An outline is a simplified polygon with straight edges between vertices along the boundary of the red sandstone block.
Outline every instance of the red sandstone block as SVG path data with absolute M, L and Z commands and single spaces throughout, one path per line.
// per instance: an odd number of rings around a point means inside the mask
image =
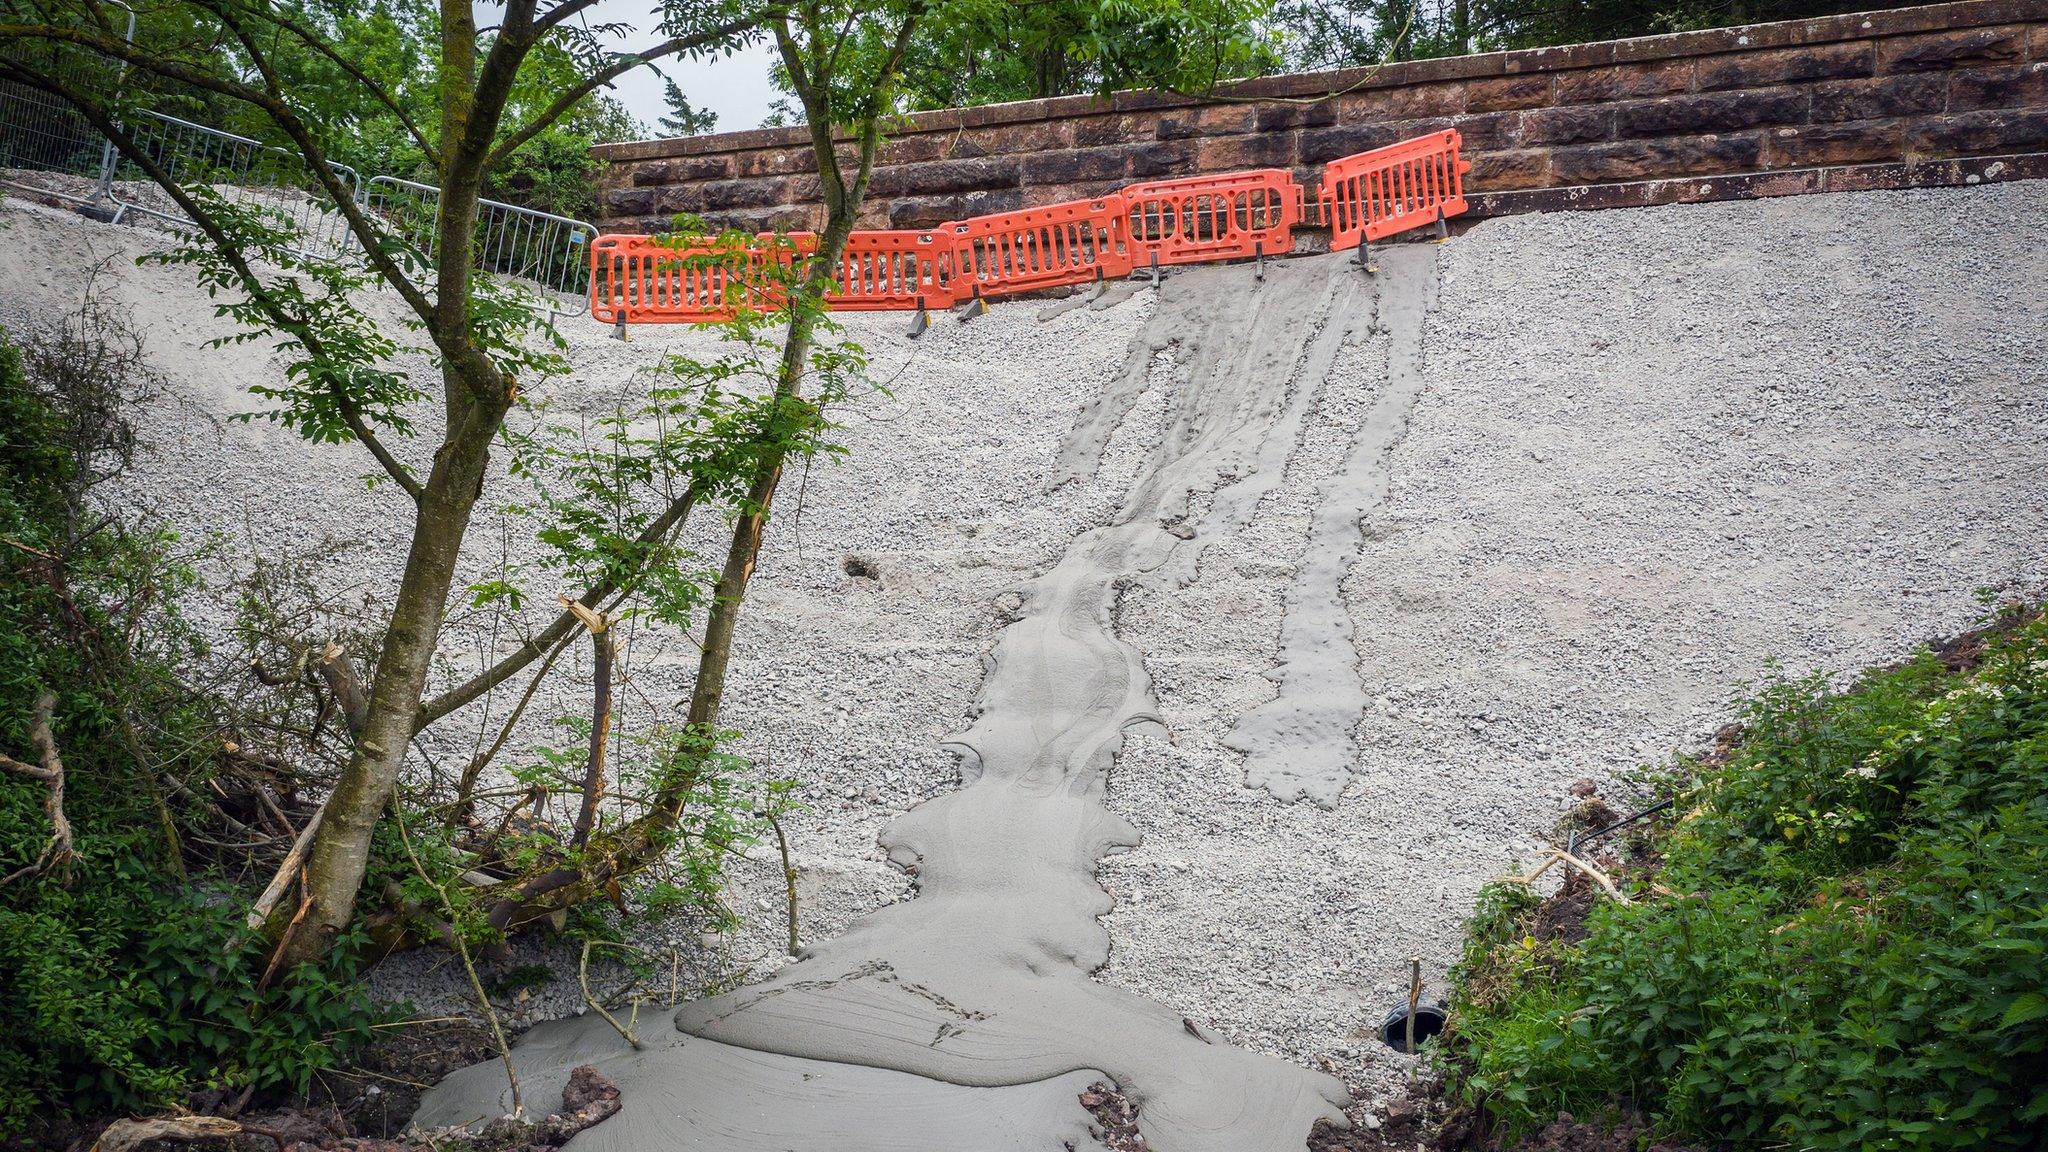
M 2043 23 L 2030 28 L 2028 58 L 2032 62 L 2048 62 L 2048 23 Z
M 1474 150 L 1497 150 L 1518 147 L 1522 142 L 1523 112 L 1495 112 L 1478 115 L 1455 116 L 1452 122 L 1462 135 L 1463 147 Z
M 669 186 L 659 191 L 655 206 L 657 212 L 673 214 L 679 212 L 710 213 L 725 210 L 759 208 L 795 202 L 789 178 L 774 178 L 709 181 Z
M 1339 96 L 1336 101 L 1339 122 L 1351 122 L 1362 119 L 1410 119 L 1449 116 L 1465 111 L 1466 84 L 1453 82 L 1423 84 L 1371 89 Z
M 1003 187 L 1017 187 L 1021 177 L 1021 166 L 1018 157 L 1000 157 L 939 161 L 898 166 L 877 170 L 870 188 L 875 194 L 885 196 L 912 196 L 955 193 Z
M 1948 87 L 1947 77 L 1939 74 L 1914 74 L 1825 83 L 1812 87 L 1810 119 L 1817 123 L 1917 115 L 1940 112 L 1944 109 Z
M 877 156 L 877 167 L 886 167 L 904 164 L 926 162 L 946 158 L 947 150 L 954 138 L 953 133 L 919 133 L 890 140 L 882 145 Z
M 1136 179 L 1154 179 L 1196 174 L 1196 143 L 1192 141 L 1172 141 L 1132 146 L 1128 175 Z
M 816 169 L 815 157 L 811 148 L 807 145 L 799 147 L 741 151 L 732 156 L 732 173 L 735 177 L 748 178 L 784 175 Z
M 1953 68 L 2018 63 L 2025 58 L 2028 30 L 2019 26 L 1987 27 L 1894 38 L 1881 42 L 1878 51 L 1878 71 L 1882 74 L 1945 70 Z
M 1476 190 L 1489 191 L 1542 187 L 1552 183 L 1551 153 L 1543 148 L 1473 153 L 1467 155 L 1473 167 L 1468 179 L 1468 186 Z
M 1563 145 L 1596 142 L 1613 139 L 1616 113 L 1612 105 L 1596 104 L 1534 109 L 1522 112 L 1519 139 L 1524 145 Z
M 656 192 L 650 188 L 634 188 L 630 189 L 614 189 L 604 194 L 603 200 L 607 216 L 643 216 L 655 211 Z
M 889 202 L 889 219 L 891 228 L 930 229 L 942 223 L 963 220 L 973 216 L 1008 211 L 1023 207 L 1023 195 L 1020 189 L 1012 188 L 941 196 L 897 198 Z
M 1725 55 L 1698 60 L 1695 70 L 1695 89 L 1702 92 L 1726 89 L 1766 87 L 1783 84 L 1871 76 L 1875 65 L 1875 50 L 1870 42 L 1846 42 Z
M 2025 152 L 2048 149 L 2048 108 L 2023 110 L 1976 111 L 1915 122 L 1907 131 L 1908 155 L 1915 158 L 1984 155 Z
M 1961 112 L 1999 108 L 2048 107 L 2048 61 L 2038 61 L 2019 68 L 1960 71 L 1952 76 L 1947 112 Z
M 1751 132 L 1736 134 L 1720 134 L 1574 146 L 1552 150 L 1551 159 L 1553 179 L 1559 185 L 1652 179 L 1672 176 L 1754 171 L 1760 164 L 1763 134 Z
M 1154 126 L 1154 136 L 1160 140 L 1176 140 L 1211 135 L 1234 135 L 1254 131 L 1258 111 L 1253 105 L 1229 104 L 1192 109 L 1182 109 L 1162 114 Z
M 1552 77 L 1548 74 L 1538 73 L 1470 80 L 1466 86 L 1465 111 L 1474 113 L 1535 108 L 1549 104 L 1552 98 Z
M 1034 154 L 1022 157 L 1022 179 L 1025 184 L 1066 184 L 1120 179 L 1128 173 L 1129 160 L 1135 149 L 1132 145 L 1078 150 L 1066 150 Z
M 1762 166 L 1768 169 L 1796 168 L 1895 161 L 1903 159 L 1905 131 L 1902 121 L 1851 121 L 1847 122 L 1780 127 L 1766 132 Z
M 1071 147 L 1073 142 L 1073 124 L 1067 119 L 993 126 L 968 134 L 986 153 L 994 155 L 1045 152 Z
M 1691 59 L 1671 60 L 1597 68 L 1559 74 L 1556 78 L 1555 99 L 1557 104 L 1564 105 L 1665 95 L 1688 91 L 1692 83 L 1694 63 Z
M 1333 100 L 1312 104 L 1284 104 L 1259 106 L 1256 112 L 1255 131 L 1268 132 L 1325 127 L 1337 123 L 1337 105 Z
M 1154 137 L 1154 124 L 1152 118 L 1132 115 L 1098 115 L 1076 120 L 1072 126 L 1073 144 L 1078 147 L 1089 147 L 1133 142 Z
M 1626 103 L 1617 108 L 1616 135 L 1623 138 L 1721 132 L 1767 124 L 1799 123 L 1806 118 L 1807 94 L 1795 89 L 1782 88 L 1677 96 Z
M 1201 140 L 1197 148 L 1194 172 L 1216 172 L 1254 168 L 1291 166 L 1296 160 L 1299 139 L 1295 133 L 1270 134 L 1212 138 Z
M 1305 131 L 1299 135 L 1298 163 L 1311 165 L 1323 164 L 1340 157 L 1366 151 L 1393 143 L 1400 139 L 1406 126 L 1375 122 L 1360 124 L 1349 124 Z

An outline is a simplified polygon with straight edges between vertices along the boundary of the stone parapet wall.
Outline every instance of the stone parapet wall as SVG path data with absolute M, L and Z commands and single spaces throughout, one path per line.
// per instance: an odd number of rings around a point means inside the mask
M 1474 217 L 1523 211 L 1616 206 L 2048 176 L 2048 0 L 1968 0 L 1956 3 L 1562 47 L 1397 63 L 1380 68 L 1266 77 L 1226 86 L 1205 100 L 1141 91 L 918 113 L 897 127 L 882 151 L 865 217 L 868 226 L 918 228 L 983 213 L 1100 194 L 1134 181 L 1258 167 L 1290 168 L 1312 190 L 1328 160 L 1448 126 L 1464 134 Z M 818 183 L 805 129 L 785 128 L 602 146 L 601 205 L 609 231 L 660 231 L 680 211 L 736 227 L 812 227 L 820 213 Z

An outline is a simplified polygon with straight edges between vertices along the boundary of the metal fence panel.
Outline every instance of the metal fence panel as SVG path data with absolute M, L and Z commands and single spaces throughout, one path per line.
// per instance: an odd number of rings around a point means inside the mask
M 143 154 L 181 187 L 201 185 L 262 210 L 271 221 L 295 233 L 294 250 L 302 255 L 340 259 L 361 249 L 331 197 L 296 152 L 174 116 L 147 110 L 125 115 L 122 123 Z M 0 80 L 0 184 L 78 204 L 107 206 L 116 221 L 152 223 L 181 232 L 191 225 L 174 200 L 63 99 L 26 84 Z M 598 230 L 589 223 L 500 201 L 480 199 L 473 248 L 477 268 L 499 275 L 525 279 L 553 292 L 580 298 L 590 286 L 590 245 Z M 378 225 L 431 261 L 434 255 L 439 188 L 387 175 L 364 180 L 353 169 L 330 164 L 347 194 Z
M 593 224 L 489 199 L 479 199 L 473 244 L 476 266 L 488 272 L 528 280 L 557 293 L 581 297 L 589 287 L 591 243 L 598 233 Z M 430 261 L 434 259 L 440 190 L 431 185 L 389 176 L 373 176 L 365 185 L 364 203 L 372 212 Z
M 103 176 L 113 147 L 72 105 L 54 95 L 13 80 L 0 80 L 0 184 L 81 204 L 95 203 L 105 195 Z
M 291 248 L 305 256 L 340 259 L 355 247 L 353 236 L 329 193 L 299 154 L 252 139 L 155 112 L 143 111 L 129 117 L 125 127 L 140 151 L 182 187 L 204 185 L 243 204 L 260 209 L 271 223 L 289 229 L 296 238 Z M 135 164 L 124 159 L 116 167 L 109 195 L 120 208 L 117 221 L 135 214 L 177 231 L 185 229 L 189 221 L 170 196 Z M 351 200 L 359 196 L 357 173 L 344 165 L 329 165 Z

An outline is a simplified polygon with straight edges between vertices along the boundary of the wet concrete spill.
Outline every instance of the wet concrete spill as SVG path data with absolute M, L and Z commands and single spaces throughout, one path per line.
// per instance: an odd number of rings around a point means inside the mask
M 1384 493 L 1383 458 L 1414 400 L 1421 324 L 1435 285 L 1435 249 L 1410 245 L 1386 250 L 1374 282 L 1341 255 L 1268 263 L 1263 284 L 1245 267 L 1194 267 L 1170 278 L 1121 375 L 1081 415 L 1063 450 L 1062 471 L 1076 481 L 1093 475 L 1113 431 L 1170 360 L 1169 411 L 1158 442 L 1111 522 L 1078 535 L 1054 568 L 1018 588 L 1024 604 L 996 643 L 969 728 L 946 741 L 962 758 L 962 787 L 902 815 L 881 836 L 892 861 L 917 869 L 917 898 L 880 909 L 765 982 L 679 1008 L 671 1028 L 642 1026 L 644 1048 L 634 1052 L 595 1014 L 534 1027 L 513 1051 L 527 1101 L 546 1107 L 577 1063 L 594 1064 L 623 1090 L 621 1114 L 575 1138 L 573 1152 L 866 1152 L 1046 1150 L 1092 1146 L 1078 1094 L 1107 1077 L 1141 1108 L 1141 1130 L 1160 1152 L 1299 1152 L 1317 1118 L 1340 1119 L 1347 1093 L 1335 1078 L 1227 1045 L 1169 1007 L 1089 978 L 1108 959 L 1110 898 L 1094 878 L 1098 858 L 1137 845 L 1137 831 L 1102 805 L 1107 775 L 1126 730 L 1159 723 L 1140 653 L 1114 635 L 1110 615 L 1121 585 L 1192 580 L 1203 543 L 1246 521 L 1280 480 L 1339 350 L 1380 328 L 1390 337 L 1389 373 L 1341 471 L 1328 479 L 1301 570 L 1289 591 L 1276 699 L 1246 716 L 1233 737 L 1248 754 L 1248 781 L 1283 797 L 1334 801 L 1351 763 L 1351 732 L 1364 705 L 1336 583 L 1361 545 L 1359 515 Z M 425 1097 L 419 1123 L 464 1124 L 507 1111 L 505 1071 L 493 1061 L 455 1073 Z

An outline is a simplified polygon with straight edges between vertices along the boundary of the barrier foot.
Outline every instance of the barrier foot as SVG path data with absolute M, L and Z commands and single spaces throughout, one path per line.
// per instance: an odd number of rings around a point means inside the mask
M 1156 249 L 1151 254 L 1151 286 L 1156 289 L 1160 285 L 1162 274 Z
M 1264 277 L 1263 268 L 1263 241 L 1255 242 L 1255 282 L 1263 282 Z
M 1441 204 L 1437 208 L 1435 226 L 1438 242 L 1448 241 L 1448 231 L 1446 221 Z
M 1096 285 L 1096 290 L 1090 298 L 1091 303 L 1101 300 L 1107 292 L 1108 284 L 1099 266 L 1095 271 Z
M 628 340 L 627 323 L 623 309 L 622 309 L 616 321 L 613 334 L 615 339 L 623 342 Z
M 924 302 L 921 298 L 916 313 L 908 334 L 910 338 L 914 339 L 922 335 L 930 327 L 930 317 Z
M 1358 263 L 1362 273 L 1369 276 L 1377 272 L 1377 268 L 1371 259 L 1370 243 L 1362 239 L 1358 251 Z
M 977 287 L 971 300 L 955 315 L 959 322 L 964 324 L 978 316 L 987 314 L 988 306 Z

